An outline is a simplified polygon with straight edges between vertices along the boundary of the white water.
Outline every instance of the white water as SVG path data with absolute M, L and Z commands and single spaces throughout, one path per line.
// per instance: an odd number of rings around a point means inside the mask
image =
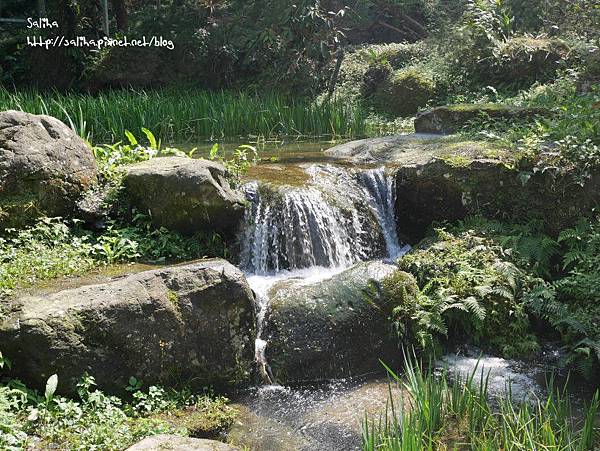
M 282 198 L 275 201 L 262 199 L 257 184 L 251 184 L 246 187 L 247 195 L 254 204 L 247 210 L 246 221 L 250 225 L 245 232 L 241 265 L 252 273 L 265 275 L 282 271 L 320 266 L 325 267 L 346 267 L 368 256 L 368 249 L 362 243 L 361 237 L 368 233 L 359 219 L 358 214 L 354 209 L 351 219 L 345 216 L 341 210 L 327 200 L 321 192 L 313 187 L 289 190 L 282 194 Z
M 478 384 L 482 380 L 487 380 L 488 386 L 488 392 L 492 398 L 503 397 L 509 394 L 515 400 L 521 401 L 532 400 L 542 394 L 542 388 L 536 380 L 535 367 L 527 368 L 530 374 L 526 374 L 519 370 L 517 362 L 497 357 L 483 355 L 476 357 L 450 354 L 443 356 L 435 365 L 439 367 L 446 368 L 451 375 L 456 375 L 464 379 L 474 374 L 473 383 Z
M 256 294 L 257 334 L 255 345 L 255 358 L 264 383 L 274 383 L 265 354 L 268 343 L 263 335 L 265 318 L 269 305 L 268 291 L 276 282 L 291 278 L 300 279 L 307 284 L 315 283 L 331 277 L 359 261 L 382 256 L 377 254 L 376 243 L 385 240 L 387 259 L 394 260 L 408 251 L 410 247 L 400 245 L 396 228 L 394 178 L 387 175 L 383 167 L 355 174 L 341 168 L 329 165 L 308 167 L 307 172 L 311 179 L 309 185 L 299 188 L 287 187 L 281 191 L 262 192 L 257 182 L 245 185 L 246 195 L 251 205 L 246 211 L 246 228 L 241 237 L 241 266 L 245 268 L 249 284 Z M 366 219 L 360 216 L 369 215 L 377 221 Z
M 410 250 L 410 246 L 401 246 L 397 233 L 395 207 L 396 199 L 395 179 L 387 174 L 384 167 L 369 170 L 359 174 L 367 196 L 371 198 L 371 202 L 374 207 L 379 224 L 382 230 L 386 245 L 388 259 L 395 260 Z

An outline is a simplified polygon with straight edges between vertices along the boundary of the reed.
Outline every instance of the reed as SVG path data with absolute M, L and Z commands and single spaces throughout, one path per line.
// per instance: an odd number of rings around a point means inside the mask
M 10 91 L 0 87 L 0 110 L 15 109 L 37 114 L 46 114 L 56 117 L 69 125 L 83 137 L 94 142 L 114 142 L 120 140 L 126 130 L 140 130 L 143 126 L 153 131 L 163 142 L 173 144 L 202 140 L 225 139 L 244 139 L 257 136 L 272 138 L 285 136 L 308 137 L 337 137 L 350 138 L 361 137 L 367 134 L 366 115 L 364 111 L 347 103 L 334 101 L 320 105 L 306 99 L 270 94 L 259 96 L 241 92 L 214 92 L 190 90 L 153 90 L 149 91 L 117 90 L 105 91 L 95 95 L 78 93 L 40 92 L 33 90 Z
M 400 403 L 394 400 L 391 389 L 387 408 L 379 418 L 365 418 L 363 426 L 363 451 L 406 451 L 460 449 L 482 450 L 591 450 L 598 445 L 596 420 L 599 404 L 598 391 L 576 416 L 566 392 L 558 390 L 551 384 L 546 398 L 517 402 L 511 398 L 510 386 L 505 397 L 490 400 L 487 379 L 482 371 L 479 381 L 475 381 L 477 369 L 471 374 L 450 379 L 446 374 L 436 375 L 422 367 L 415 358 L 407 358 L 402 378 L 387 368 L 395 384 L 401 384 L 407 394 L 404 400 L 400 395 Z

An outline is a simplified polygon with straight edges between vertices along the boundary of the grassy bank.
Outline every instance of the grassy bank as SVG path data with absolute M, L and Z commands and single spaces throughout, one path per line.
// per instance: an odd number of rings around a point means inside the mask
M 329 136 L 353 138 L 368 134 L 365 112 L 344 102 L 335 102 L 318 105 L 308 100 L 269 94 L 261 97 L 239 92 L 213 92 L 192 90 L 135 91 L 131 90 L 107 91 L 95 95 L 70 93 L 64 94 L 56 92 L 44 93 L 33 90 L 23 90 L 13 92 L 0 88 L 0 110 L 15 109 L 37 114 L 47 114 L 62 120 L 73 128 L 82 136 L 94 142 L 115 142 L 122 138 L 126 130 L 138 130 L 143 127 L 150 128 L 163 142 L 180 142 L 209 139 L 232 138 L 294 136 L 316 137 Z

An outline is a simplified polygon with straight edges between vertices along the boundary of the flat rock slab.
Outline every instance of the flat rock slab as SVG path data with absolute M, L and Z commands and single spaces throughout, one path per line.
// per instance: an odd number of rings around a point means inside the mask
M 424 164 L 436 158 L 459 155 L 470 159 L 484 157 L 488 155 L 497 155 L 506 151 L 497 146 L 482 142 L 461 140 L 454 137 L 441 137 L 437 135 L 416 133 L 418 134 L 398 135 L 367 139 L 353 141 L 333 147 L 325 151 L 328 156 L 353 163 L 389 164 L 401 166 L 420 164 Z
M 461 104 L 437 107 L 430 110 L 418 113 L 414 122 L 416 133 L 450 134 L 458 132 L 462 128 L 469 122 L 480 117 L 489 117 L 490 119 L 513 120 L 532 120 L 537 116 L 546 116 L 550 114 L 548 110 L 541 108 L 527 108 L 495 104 Z
M 59 390 L 70 393 L 78 379 L 86 372 L 95 377 L 99 387 L 111 391 L 123 389 L 131 376 L 137 377 L 147 385 L 156 384 L 168 385 L 173 382 L 190 380 L 199 385 L 229 386 L 247 380 L 252 369 L 254 338 L 254 296 L 242 272 L 224 260 L 216 259 L 140 272 L 104 283 L 79 287 L 41 296 L 26 296 L 9 301 L 8 314 L 0 324 L 0 338 L 3 353 L 13 361 L 13 375 L 42 390 L 48 376 L 56 373 L 59 377 Z
M 128 448 L 126 451 L 239 451 L 239 448 L 220 442 L 212 440 L 184 437 L 173 435 L 162 434 L 146 438 L 140 442 Z
M 97 168 L 95 159 L 90 148 L 75 132 L 62 122 L 53 117 L 9 110 L 0 112 L 0 229 L 7 227 L 20 227 L 41 216 L 64 216 L 72 211 L 79 196 L 87 189 L 97 183 Z

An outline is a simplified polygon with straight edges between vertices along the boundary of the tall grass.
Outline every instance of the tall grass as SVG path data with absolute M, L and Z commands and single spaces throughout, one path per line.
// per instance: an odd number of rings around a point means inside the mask
M 566 393 L 550 387 L 546 399 L 517 403 L 511 399 L 509 390 L 505 397 L 489 401 L 487 380 L 482 371 L 480 380 L 474 381 L 477 369 L 468 375 L 450 380 L 445 375 L 435 376 L 410 358 L 406 360 L 403 378 L 388 370 L 397 383 L 402 384 L 408 393 L 408 399 L 400 399 L 400 407 L 395 404 L 391 395 L 387 410 L 377 419 L 366 418 L 363 427 L 363 451 L 405 451 L 459 449 L 484 450 L 592 450 L 597 443 L 597 429 L 595 425 L 599 404 L 598 391 L 576 419 Z
M 164 142 L 173 143 L 207 139 L 240 138 L 259 136 L 270 138 L 286 136 L 357 138 L 366 134 L 365 113 L 360 109 L 341 102 L 334 102 L 318 105 L 306 99 L 292 98 L 270 93 L 258 96 L 240 92 L 214 92 L 187 90 L 163 90 L 141 91 L 124 90 L 103 92 L 96 95 L 73 93 L 64 94 L 56 92 L 44 93 L 33 90 L 21 90 L 16 93 L 0 87 L 0 110 L 15 109 L 37 114 L 46 114 L 59 118 L 73 128 L 82 136 L 96 142 L 113 142 L 122 138 L 126 130 L 139 130 L 143 127 L 150 129 Z

